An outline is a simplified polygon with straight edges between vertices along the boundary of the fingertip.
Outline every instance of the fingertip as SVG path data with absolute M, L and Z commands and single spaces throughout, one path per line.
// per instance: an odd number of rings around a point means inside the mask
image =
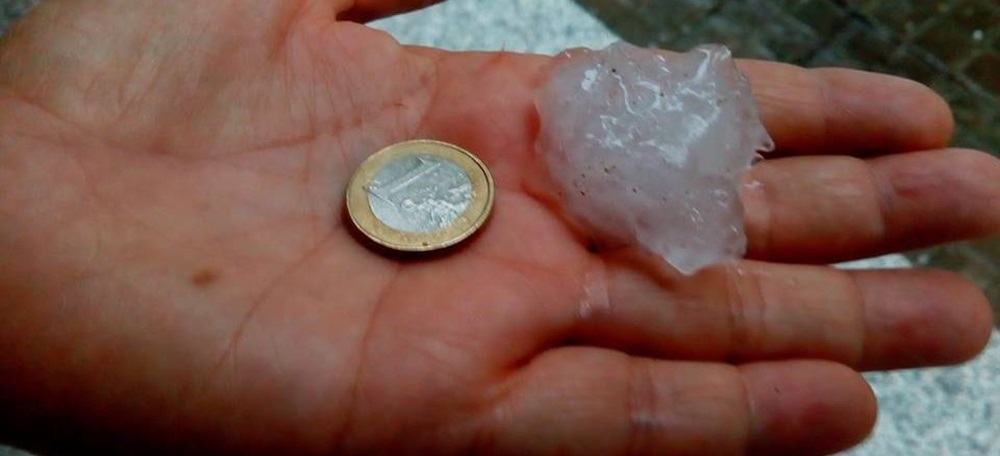
M 882 186 L 884 201 L 891 201 L 891 220 L 887 220 L 887 237 L 903 241 L 894 248 L 902 250 L 960 240 L 984 237 L 1000 233 L 1000 212 L 994 210 L 1000 203 L 1000 160 L 984 152 L 964 149 L 945 149 L 931 151 L 915 152 L 904 155 L 880 157 L 870 160 L 872 174 Z
M 902 121 L 910 126 L 901 128 L 909 138 L 900 138 L 900 144 L 908 144 L 908 150 L 922 150 L 937 149 L 945 147 L 949 144 L 953 135 L 955 126 L 954 116 L 949 104 L 941 95 L 925 84 L 912 80 L 890 75 L 884 75 L 895 85 L 899 86 L 898 93 L 909 95 L 897 97 L 893 100 L 895 112 L 904 114 Z
M 898 76 L 841 68 L 823 68 L 815 70 L 826 87 L 825 93 L 831 95 L 824 100 L 830 108 L 834 118 L 854 118 L 862 121 L 864 117 L 882 120 L 864 125 L 859 122 L 833 123 L 829 125 L 849 127 L 843 131 L 832 131 L 832 136 L 848 138 L 856 136 L 867 128 L 875 127 L 865 135 L 870 138 L 869 147 L 876 150 L 886 147 L 893 151 L 910 151 L 942 148 L 948 144 L 954 131 L 954 118 L 949 105 L 941 96 L 924 84 Z
M 859 288 L 865 291 L 866 325 L 865 355 L 859 367 L 865 369 L 901 368 L 958 364 L 972 359 L 984 349 L 991 336 L 993 320 L 989 302 L 977 287 L 959 275 L 948 271 L 915 269 L 911 270 L 854 271 Z
M 955 121 L 954 114 L 949 103 L 938 93 L 928 86 L 913 81 L 909 81 L 922 87 L 926 105 L 931 107 L 924 115 L 928 117 L 923 124 L 939 126 L 936 130 L 930 128 L 922 141 L 917 142 L 923 145 L 915 149 L 932 149 L 949 145 L 954 134 L 955 128 Z
M 938 362 L 943 365 L 958 364 L 966 362 L 978 356 L 987 347 L 993 332 L 993 315 L 991 306 L 983 291 L 970 281 L 955 272 L 940 270 L 925 270 L 926 273 L 939 277 L 941 284 L 938 289 L 948 290 L 951 297 L 944 305 L 949 306 L 948 310 L 940 313 L 934 320 L 936 326 L 943 329 L 941 338 L 953 341 L 949 349 L 942 352 Z
M 749 440 L 748 453 L 769 455 L 828 454 L 849 448 L 863 441 L 873 429 L 877 413 L 876 399 L 871 388 L 857 372 L 843 365 L 829 361 L 794 361 L 757 363 L 741 366 L 754 423 Z

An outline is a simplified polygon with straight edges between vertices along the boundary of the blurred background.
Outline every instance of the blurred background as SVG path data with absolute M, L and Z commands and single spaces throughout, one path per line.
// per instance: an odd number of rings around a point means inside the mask
M 727 44 L 739 56 L 783 61 L 808 66 L 842 66 L 885 72 L 912 78 L 932 87 L 948 99 L 956 113 L 957 129 L 954 144 L 1000 154 L 1000 0 L 560 0 L 455 0 L 414 14 L 379 21 L 373 25 L 387 31 L 403 42 L 463 50 L 500 50 L 549 53 L 576 46 L 601 47 L 620 38 L 641 45 L 683 50 L 705 41 Z M 880 400 L 880 419 L 872 439 L 848 454 L 867 455 L 1000 455 L 1000 342 L 995 331 L 991 345 L 979 359 L 959 367 L 865 374 Z M 955 270 L 976 281 L 988 294 L 1000 320 L 1000 238 L 911 252 L 860 263 L 859 267 L 898 267 L 930 265 Z M 38 0 L 0 0 L 0 32 L 25 12 Z M 26 454 L 0 447 L 0 456 Z

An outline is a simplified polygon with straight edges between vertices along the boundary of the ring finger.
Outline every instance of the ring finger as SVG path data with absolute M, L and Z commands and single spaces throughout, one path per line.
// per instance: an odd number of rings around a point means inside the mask
M 600 299 L 592 295 L 586 312 L 577 311 L 567 316 L 570 338 L 588 344 L 623 350 L 630 353 L 677 359 L 741 362 L 789 358 L 816 358 L 840 362 L 862 369 L 886 369 L 961 362 L 978 353 L 988 340 L 992 327 L 988 303 L 978 289 L 954 274 L 939 271 L 914 270 L 845 271 L 821 266 L 784 265 L 747 261 L 734 265 L 714 266 L 691 278 L 676 278 L 634 267 L 634 260 L 610 259 L 604 268 L 607 286 Z M 632 262 L 632 266 L 620 267 L 620 261 Z

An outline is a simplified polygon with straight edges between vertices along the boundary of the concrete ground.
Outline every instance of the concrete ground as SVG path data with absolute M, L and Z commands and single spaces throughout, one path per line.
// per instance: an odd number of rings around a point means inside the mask
M 960 142 L 996 151 L 989 134 L 998 133 L 995 115 L 990 110 L 998 91 L 993 78 L 1000 66 L 992 62 L 1000 39 L 995 0 L 918 1 L 748 0 L 725 2 L 710 0 L 579 0 L 604 22 L 570 0 L 455 0 L 419 13 L 382 21 L 376 24 L 404 42 L 462 50 L 505 50 L 548 53 L 575 46 L 602 46 L 623 36 L 642 44 L 681 47 L 703 41 L 720 41 L 737 49 L 738 53 L 814 64 L 859 66 L 942 80 L 937 88 L 959 105 Z M 1000 366 L 1000 338 L 996 332 L 987 352 L 973 362 L 960 367 L 867 374 L 880 402 L 880 418 L 875 434 L 866 444 L 846 454 L 863 455 L 1000 455 Z M 966 245 L 955 253 L 939 250 L 917 253 L 910 258 L 948 265 L 941 258 L 955 257 L 952 267 L 983 281 L 990 281 L 1000 256 L 993 245 Z M 19 15 L 34 0 L 0 0 L 0 32 L 10 18 Z M 910 262 L 905 257 L 893 256 L 860 264 L 864 267 L 906 266 Z M 11 456 L 13 451 L 0 448 L 0 456 Z M 914 67 L 905 71 L 898 61 Z M 976 257 L 979 265 L 968 265 Z

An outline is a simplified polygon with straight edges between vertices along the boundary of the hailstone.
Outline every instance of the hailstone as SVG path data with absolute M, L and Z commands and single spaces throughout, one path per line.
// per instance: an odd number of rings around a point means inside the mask
M 738 70 L 727 47 L 715 45 L 701 46 L 682 54 L 636 47 L 626 43 L 616 43 L 603 50 L 570 50 L 558 56 L 535 100 L 541 123 L 537 148 L 558 194 L 558 203 L 567 218 L 604 246 L 637 246 L 662 258 L 679 271 L 689 275 L 706 266 L 742 257 L 747 248 L 743 227 L 743 210 L 739 197 L 742 173 L 749 168 L 757 153 L 773 149 L 773 143 L 759 117 L 747 79 Z

